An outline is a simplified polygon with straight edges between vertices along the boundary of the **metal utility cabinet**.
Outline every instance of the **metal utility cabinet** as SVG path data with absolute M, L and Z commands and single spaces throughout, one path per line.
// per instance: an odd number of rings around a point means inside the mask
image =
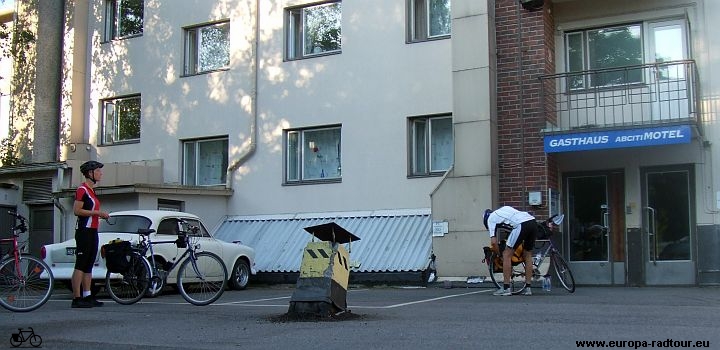
M 349 243 L 360 239 L 334 222 L 304 228 L 315 238 L 304 249 L 300 272 L 295 291 L 292 296 L 288 314 L 304 314 L 331 315 L 347 309 L 346 299 L 349 276 L 349 254 L 342 244 Z

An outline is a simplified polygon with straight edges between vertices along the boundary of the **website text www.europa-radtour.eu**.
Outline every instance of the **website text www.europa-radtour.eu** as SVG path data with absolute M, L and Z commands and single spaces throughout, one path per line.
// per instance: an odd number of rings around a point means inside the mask
M 643 348 L 710 348 L 710 341 L 692 340 L 679 340 L 667 339 L 665 340 L 639 341 L 626 340 L 618 341 L 592 341 L 590 340 L 576 341 L 576 346 L 579 348 L 632 348 L 636 349 Z

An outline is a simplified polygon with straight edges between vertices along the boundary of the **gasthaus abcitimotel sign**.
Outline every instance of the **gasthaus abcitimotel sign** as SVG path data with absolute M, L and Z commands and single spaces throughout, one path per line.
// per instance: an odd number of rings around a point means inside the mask
M 544 137 L 544 149 L 546 153 L 551 153 L 577 151 L 604 149 L 664 145 L 691 143 L 691 130 L 689 125 L 678 125 L 676 126 L 669 126 L 649 128 L 620 130 L 608 130 L 595 132 L 548 135 Z

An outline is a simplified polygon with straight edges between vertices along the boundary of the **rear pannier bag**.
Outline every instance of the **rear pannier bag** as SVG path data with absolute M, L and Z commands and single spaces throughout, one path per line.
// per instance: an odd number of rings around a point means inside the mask
M 106 262 L 106 267 L 109 272 L 118 273 L 122 273 L 128 270 L 130 263 L 131 243 L 128 241 L 116 240 L 102 246 L 102 254 Z

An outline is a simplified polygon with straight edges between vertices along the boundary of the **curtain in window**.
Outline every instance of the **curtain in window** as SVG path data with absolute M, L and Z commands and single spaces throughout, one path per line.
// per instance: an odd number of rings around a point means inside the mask
M 454 156 L 452 125 L 452 121 L 451 118 L 442 118 L 440 119 L 431 119 L 431 143 L 430 148 L 431 152 L 431 164 L 433 172 L 448 170 L 452 164 Z
M 304 141 L 303 176 L 303 180 L 331 178 L 337 178 L 341 177 L 341 160 L 340 137 L 340 129 L 328 129 L 324 130 L 304 131 Z
M 227 160 L 227 140 L 221 140 L 223 141 L 205 142 L 198 143 L 197 161 L 198 185 L 215 185 L 224 183 L 226 178 L 226 170 L 228 165 Z

